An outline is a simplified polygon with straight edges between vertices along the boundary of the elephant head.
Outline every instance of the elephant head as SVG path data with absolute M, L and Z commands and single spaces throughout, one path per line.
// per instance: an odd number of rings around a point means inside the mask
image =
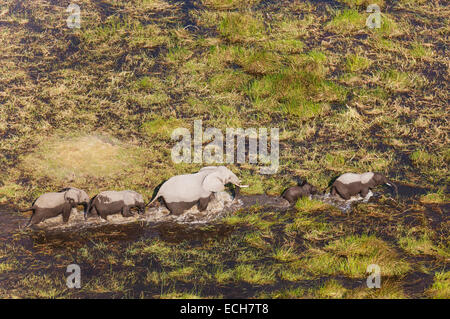
M 319 192 L 319 190 L 314 186 L 308 183 L 306 183 L 303 187 L 305 190 L 311 194 L 318 194 Z
M 64 200 L 68 202 L 74 207 L 78 205 L 83 205 L 84 209 L 84 213 L 86 213 L 90 199 L 86 192 L 82 190 L 75 188 L 69 187 L 71 188 L 66 188 L 61 190 L 60 192 L 64 192 Z
M 302 187 L 307 193 L 312 194 L 317 194 L 319 193 L 319 189 L 311 184 L 308 183 L 306 179 L 304 180 L 299 180 L 298 186 Z
M 372 173 L 374 174 L 372 178 L 373 182 L 374 182 L 374 186 L 385 184 L 394 188 L 394 189 L 397 195 L 398 193 L 398 189 L 396 185 L 382 174 L 380 173 Z
M 146 205 L 142 195 L 136 192 L 132 191 L 130 192 L 132 196 L 133 197 L 134 197 L 136 207 L 137 207 L 139 214 L 141 214 L 145 213 L 145 209 Z
M 239 178 L 230 170 L 224 166 L 220 166 L 216 167 L 212 166 L 203 168 L 198 172 L 206 171 L 210 171 L 210 173 L 206 175 L 202 183 L 202 187 L 206 190 L 210 192 L 220 192 L 225 189 L 224 185 L 231 183 L 238 187 L 248 187 L 248 185 L 241 185 Z

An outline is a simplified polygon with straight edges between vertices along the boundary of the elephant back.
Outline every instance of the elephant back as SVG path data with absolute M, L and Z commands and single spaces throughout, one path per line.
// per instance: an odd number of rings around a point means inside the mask
M 203 171 L 195 174 L 191 174 L 179 175 L 172 177 L 163 184 L 159 190 L 159 194 L 163 197 L 165 201 L 170 202 L 190 202 L 198 200 L 200 198 L 207 197 L 211 194 L 202 188 L 202 183 L 204 178 L 211 171 Z
M 64 197 L 64 193 L 58 192 L 52 192 L 50 193 L 46 193 L 42 195 L 34 202 L 33 206 L 41 208 L 53 208 L 61 205 L 67 202 L 65 201 Z

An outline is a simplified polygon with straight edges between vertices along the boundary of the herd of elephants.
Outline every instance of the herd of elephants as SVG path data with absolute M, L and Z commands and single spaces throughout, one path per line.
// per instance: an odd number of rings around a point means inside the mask
M 29 208 L 19 210 L 23 212 L 34 211 L 26 227 L 32 226 L 50 218 L 62 215 L 64 224 L 68 222 L 71 212 L 79 205 L 83 205 L 85 221 L 91 217 L 100 217 L 106 220 L 108 215 L 120 213 L 125 217 L 133 216 L 131 209 L 137 209 L 140 214 L 144 213 L 146 207 L 160 198 L 171 214 L 179 215 L 196 204 L 200 212 L 206 210 L 215 193 L 223 191 L 226 184 L 233 184 L 235 188 L 235 197 L 240 196 L 239 189 L 249 185 L 242 185 L 238 177 L 230 170 L 224 166 L 209 166 L 201 169 L 196 173 L 173 176 L 162 184 L 153 199 L 146 204 L 142 195 L 132 190 L 114 191 L 103 191 L 90 198 L 86 192 L 77 188 L 69 187 L 56 192 L 45 193 L 38 197 Z M 362 174 L 346 173 L 340 176 L 332 183 L 330 192 L 331 196 L 339 197 L 347 201 L 352 197 L 359 194 L 363 197 L 370 196 L 370 190 L 378 185 L 386 184 L 392 187 L 397 191 L 396 185 L 380 173 L 367 172 Z M 296 186 L 288 188 L 280 195 L 292 205 L 301 197 L 320 193 L 318 189 L 304 180 Z

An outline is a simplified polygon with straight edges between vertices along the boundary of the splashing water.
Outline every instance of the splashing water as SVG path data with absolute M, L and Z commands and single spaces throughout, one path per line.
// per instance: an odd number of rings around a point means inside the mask
M 243 206 L 242 200 L 234 198 L 226 192 L 215 193 L 214 199 L 210 201 L 206 210 L 202 212 L 199 211 L 196 205 L 191 208 L 180 215 L 172 215 L 165 206 L 154 207 L 148 208 L 144 214 L 140 215 L 137 214 L 130 217 L 124 217 L 120 214 L 109 215 L 107 221 L 100 218 L 92 218 L 85 220 L 82 212 L 76 212 L 71 214 L 69 222 L 64 224 L 61 216 L 48 219 L 34 226 L 37 229 L 55 230 L 66 231 L 71 231 L 75 229 L 95 228 L 107 225 L 119 225 L 137 222 L 142 222 L 148 224 L 164 222 L 172 222 L 180 224 L 204 224 L 212 222 L 223 217 L 231 212 L 236 210 Z
M 154 207 L 148 208 L 145 213 L 141 215 L 137 214 L 130 217 L 124 217 L 120 214 L 110 215 L 107 221 L 100 218 L 92 218 L 85 220 L 82 212 L 72 212 L 69 222 L 64 224 L 61 216 L 48 219 L 34 226 L 35 229 L 55 230 L 63 232 L 101 227 L 108 225 L 120 225 L 138 222 L 148 225 L 166 222 L 179 224 L 192 225 L 198 225 L 211 223 L 226 216 L 239 209 L 256 205 L 260 205 L 271 209 L 280 210 L 285 210 L 290 207 L 289 203 L 284 199 L 278 196 L 260 195 L 245 195 L 239 198 L 235 198 L 226 192 L 215 193 L 215 197 L 209 202 L 207 210 L 200 212 L 196 205 L 191 208 L 180 215 L 176 215 L 170 214 L 169 210 L 164 206 Z M 367 202 L 374 195 L 371 191 L 366 197 L 354 196 L 348 200 L 344 200 L 337 196 L 331 196 L 330 193 L 319 195 L 311 195 L 310 198 L 322 201 L 336 207 L 346 213 L 350 211 L 353 203 L 358 201 Z
M 324 194 L 320 195 L 312 195 L 311 198 L 314 199 L 322 201 L 339 209 L 343 212 L 346 213 L 350 212 L 352 204 L 356 202 L 360 202 L 367 203 L 372 196 L 374 196 L 374 194 L 369 189 L 369 193 L 364 197 L 362 197 L 358 194 L 357 196 L 352 196 L 349 200 L 345 200 L 338 196 L 333 196 L 329 193 Z

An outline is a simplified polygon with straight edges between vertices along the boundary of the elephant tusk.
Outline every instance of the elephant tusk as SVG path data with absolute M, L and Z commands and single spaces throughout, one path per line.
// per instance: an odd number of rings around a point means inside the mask
M 238 187 L 245 188 L 249 187 L 249 185 L 237 185 Z

